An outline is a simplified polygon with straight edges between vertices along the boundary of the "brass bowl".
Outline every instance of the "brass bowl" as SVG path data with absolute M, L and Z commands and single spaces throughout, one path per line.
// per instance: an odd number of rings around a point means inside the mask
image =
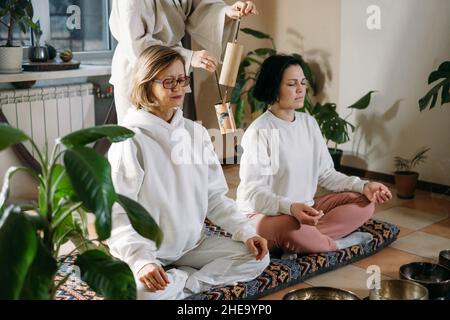
M 428 288 L 430 299 L 435 299 L 447 296 L 450 290 L 450 270 L 441 265 L 432 263 L 420 262 L 415 262 L 401 266 L 399 271 L 400 275 L 400 278 L 410 280 L 418 283 Z
M 369 300 L 428 300 L 428 289 L 422 285 L 412 281 L 406 280 L 382 280 L 380 283 L 380 289 L 371 289 L 369 295 Z
M 448 249 L 449 250 L 444 250 L 440 252 L 439 257 L 439 264 L 440 264 L 449 269 L 450 269 L 450 250 Z
M 357 295 L 350 291 L 329 287 L 313 287 L 309 288 L 306 288 L 294 290 L 286 294 L 283 298 L 283 300 L 361 300 Z

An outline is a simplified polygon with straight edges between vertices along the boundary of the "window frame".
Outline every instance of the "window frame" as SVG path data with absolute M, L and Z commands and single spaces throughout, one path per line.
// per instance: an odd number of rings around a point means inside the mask
M 107 37 L 108 45 L 110 49 L 106 50 L 90 51 L 73 51 L 74 59 L 82 61 L 97 60 L 108 59 L 112 59 L 117 43 L 112 35 L 108 25 L 106 29 L 108 33 Z M 41 38 L 41 42 L 47 41 L 50 36 L 50 29 L 45 27 L 45 25 L 50 26 L 49 0 L 32 0 L 34 11 L 33 22 L 40 18 L 41 24 L 43 27 L 43 34 Z M 108 21 L 112 6 L 112 0 L 100 0 L 106 2 L 105 11 L 106 20 L 108 24 Z M 28 50 L 28 48 L 24 46 L 24 50 Z M 28 55 L 24 54 L 25 59 Z

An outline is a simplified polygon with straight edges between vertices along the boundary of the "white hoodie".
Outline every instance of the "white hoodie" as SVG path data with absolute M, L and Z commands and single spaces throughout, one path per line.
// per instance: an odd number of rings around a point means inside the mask
M 234 240 L 243 242 L 256 235 L 256 231 L 248 219 L 239 212 L 235 202 L 226 197 L 228 189 L 221 166 L 214 151 L 209 135 L 204 127 L 183 117 L 181 108 L 177 110 L 170 124 L 147 111 L 131 108 L 124 120 L 124 124 L 136 133 L 134 137 L 123 142 L 112 145 L 108 155 L 111 164 L 113 181 L 116 192 L 129 197 L 143 205 L 163 231 L 163 239 L 161 247 L 157 249 L 154 242 L 141 236 L 134 230 L 122 208 L 116 204 L 113 208 L 113 229 L 108 244 L 113 255 L 126 262 L 135 273 L 148 263 L 156 263 L 164 266 L 175 261 L 197 246 L 202 236 L 205 217 L 234 235 Z
M 316 120 L 308 114 L 296 112 L 294 122 L 288 122 L 273 115 L 270 111 L 266 111 L 262 116 L 255 120 L 245 133 L 242 140 L 243 153 L 240 165 L 240 184 L 237 190 L 237 202 L 240 209 L 245 212 L 252 212 L 256 211 L 267 215 L 290 214 L 290 207 L 293 202 L 300 202 L 312 206 L 318 185 L 332 191 L 340 191 L 349 190 L 361 193 L 366 182 L 354 176 L 350 177 L 335 170 L 333 162 Z

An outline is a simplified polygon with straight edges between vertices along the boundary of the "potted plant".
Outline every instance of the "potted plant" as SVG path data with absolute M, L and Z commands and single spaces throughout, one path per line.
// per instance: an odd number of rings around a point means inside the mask
M 45 62 L 48 60 L 49 56 L 48 50 L 47 46 L 41 46 L 40 40 L 43 33 L 40 24 L 39 20 L 37 20 L 35 24 L 35 28 L 33 29 L 34 37 L 33 45 L 31 49 L 29 57 L 32 62 Z
M 345 118 L 341 118 L 339 114 L 336 110 L 337 107 L 335 103 L 328 103 L 322 104 L 317 102 L 313 107 L 311 103 L 305 103 L 304 107 L 300 109 L 300 111 L 307 112 L 313 116 L 317 121 L 323 135 L 326 140 L 327 144 L 331 141 L 334 143 L 334 147 L 329 149 L 336 170 L 340 170 L 341 166 L 341 160 L 343 153 L 343 149 L 338 149 L 338 145 L 348 142 L 350 140 L 349 133 L 350 129 L 353 133 L 356 127 L 346 120 L 352 113 L 354 109 L 361 110 L 365 109 L 369 106 L 371 99 L 371 95 L 376 91 L 370 91 L 353 104 L 346 108 L 352 110 Z M 308 95 L 305 101 L 310 101 Z
M 419 150 L 409 159 L 402 158 L 397 156 L 394 158 L 395 162 L 396 171 L 395 172 L 395 183 L 397 191 L 397 196 L 402 199 L 410 199 L 414 198 L 415 194 L 415 188 L 417 184 L 419 173 L 412 170 L 416 167 L 416 166 L 425 161 L 427 157 L 426 154 L 431 148 L 423 148 Z
M 111 235 L 111 212 L 113 204 L 117 202 L 123 207 L 134 229 L 142 236 L 152 240 L 159 246 L 163 235 L 155 222 L 144 208 L 136 202 L 115 192 L 111 178 L 109 162 L 94 150 L 86 146 L 102 138 L 106 138 L 113 142 L 123 141 L 134 135 L 133 131 L 117 126 L 101 126 L 81 130 L 59 138 L 50 156 L 47 156 L 46 150 L 39 150 L 34 141 L 21 131 L 6 124 L 0 124 L 0 151 L 25 140 L 30 142 L 40 165 L 40 173 L 25 167 L 11 167 L 5 176 L 2 190 L 0 194 L 0 299 L 53 299 L 58 288 L 67 280 L 68 276 L 55 283 L 55 276 L 60 266 L 69 258 L 76 254 L 75 265 L 79 267 L 82 279 L 94 290 L 108 299 L 136 299 L 135 280 L 128 265 L 110 256 L 103 242 Z M 10 181 L 14 174 L 21 171 L 29 173 L 39 183 L 37 204 L 27 207 L 7 204 Z M 86 211 L 94 213 L 96 217 L 95 226 L 98 238 L 90 241 L 86 228 Z M 67 256 L 58 256 L 59 247 L 70 240 L 76 245 L 76 249 Z
M 23 57 L 23 50 L 21 46 L 14 46 L 13 39 L 13 34 L 14 26 L 17 24 L 22 32 L 26 34 L 27 27 L 34 29 L 35 25 L 32 20 L 33 14 L 33 8 L 31 0 L 1 0 L 0 4 L 0 24 L 7 28 L 7 40 L 6 45 L 0 46 L 0 73 L 19 73 L 23 69 L 21 69 Z M 2 21 L 1 19 L 6 17 L 6 22 Z
M 432 72 L 429 76 L 428 80 L 428 84 L 435 82 L 440 79 L 443 79 L 439 83 L 434 86 L 424 97 L 419 100 L 419 107 L 421 112 L 427 108 L 428 104 L 430 104 L 430 110 L 434 108 L 436 104 L 438 99 L 439 91 L 442 87 L 441 100 L 441 105 L 446 103 L 450 103 L 450 61 L 444 61 L 438 68 L 438 70 Z

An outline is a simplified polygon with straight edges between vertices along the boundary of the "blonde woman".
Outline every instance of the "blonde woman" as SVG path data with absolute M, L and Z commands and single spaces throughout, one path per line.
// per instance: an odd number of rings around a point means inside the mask
M 154 242 L 145 239 L 135 232 L 122 208 L 114 206 L 112 235 L 108 242 L 112 254 L 128 263 L 136 277 L 139 299 L 180 299 L 216 286 L 228 285 L 240 281 L 248 281 L 257 277 L 269 263 L 266 240 L 256 234 L 255 228 L 246 217 L 239 212 L 236 203 L 225 196 L 228 190 L 220 164 L 213 150 L 212 144 L 206 129 L 194 122 L 184 118 L 180 109 L 189 80 L 185 73 L 184 59 L 179 53 L 170 48 L 162 46 L 152 46 L 144 51 L 138 59 L 130 99 L 136 107 L 129 110 L 123 122 L 136 133 L 133 138 L 112 146 L 109 153 L 115 189 L 142 204 L 161 228 L 164 236 L 161 247 L 157 249 Z M 233 234 L 233 238 L 206 238 L 202 231 L 206 218 Z

